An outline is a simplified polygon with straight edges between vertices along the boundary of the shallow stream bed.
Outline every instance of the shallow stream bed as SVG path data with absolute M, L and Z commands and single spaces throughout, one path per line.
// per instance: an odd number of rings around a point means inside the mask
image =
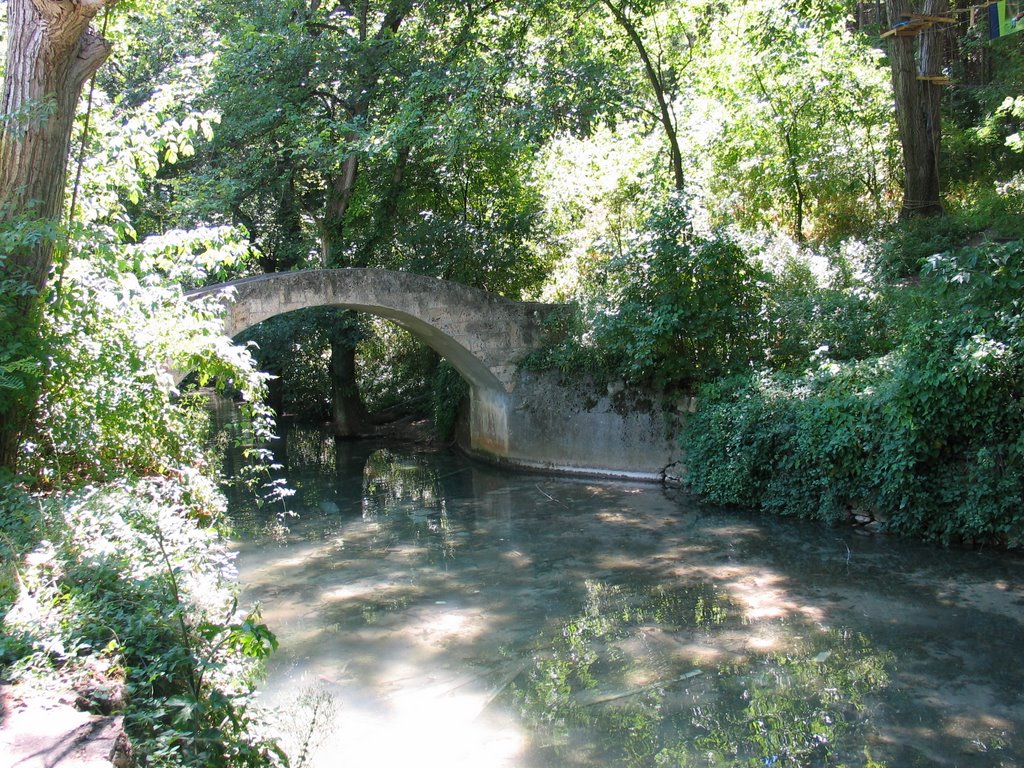
M 313 430 L 292 429 L 280 456 L 296 494 L 288 504 L 299 516 L 281 523 L 274 508 L 259 509 L 239 496 L 233 502 L 240 578 L 248 600 L 258 600 L 282 645 L 272 660 L 261 698 L 281 710 L 295 763 L 336 768 L 411 766 L 555 768 L 559 766 L 1024 766 L 1024 558 L 1003 553 L 949 550 L 810 524 L 705 508 L 681 492 L 656 486 L 505 472 L 444 452 L 419 453 L 362 442 L 336 442 Z

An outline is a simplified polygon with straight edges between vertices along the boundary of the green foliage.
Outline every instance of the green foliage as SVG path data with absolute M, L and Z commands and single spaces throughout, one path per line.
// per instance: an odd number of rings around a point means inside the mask
M 898 290 L 879 283 L 871 277 L 868 266 L 877 256 L 879 245 L 852 240 L 837 247 L 808 248 L 783 237 L 738 236 L 744 248 L 753 251 L 770 276 L 766 287 L 765 311 L 768 328 L 766 347 L 766 365 L 769 369 L 799 372 L 816 365 L 823 356 L 834 361 L 857 360 L 884 354 L 893 348 L 911 306 Z
M 439 357 L 431 348 L 397 325 L 380 317 L 364 318 L 364 326 L 370 330 L 359 343 L 357 350 L 359 393 L 371 414 L 383 411 L 425 413 L 439 364 Z
M 195 107 L 196 90 L 203 86 L 202 61 L 194 61 L 172 69 L 175 80 L 151 84 L 143 99 L 129 101 L 115 97 L 98 88 L 93 91 L 88 134 L 82 135 L 84 124 L 76 126 L 73 143 L 76 147 L 84 143 L 85 151 L 81 158 L 80 177 L 76 172 L 75 207 L 68 218 L 78 226 L 105 232 L 108 240 L 130 241 L 170 228 L 166 208 L 175 197 L 174 166 L 192 162 L 198 147 L 211 139 L 218 116 L 216 112 Z M 177 224 L 179 229 L 191 229 L 198 223 L 193 220 Z
M 694 234 L 683 202 L 674 197 L 655 210 L 640 233 L 630 239 L 621 257 L 610 259 L 606 279 L 608 298 L 596 302 L 590 322 L 580 326 L 578 316 L 564 318 L 571 326 L 561 349 L 534 358 L 534 362 L 552 362 L 593 373 L 603 371 L 607 376 L 648 383 L 662 388 L 691 389 L 703 382 L 747 368 L 762 358 L 765 343 L 764 302 L 767 276 L 759 264 L 722 233 L 705 239 Z
M 264 378 L 253 370 L 248 351 L 231 345 L 220 333 L 215 300 L 203 306 L 185 301 L 179 288 L 104 269 L 98 261 L 74 260 L 64 271 L 59 303 L 49 305 L 43 342 L 49 362 L 42 379 L 38 423 L 28 438 L 24 469 L 41 482 L 53 484 L 108 479 L 121 475 L 171 471 L 184 461 L 203 461 L 205 428 L 201 402 L 178 397 L 167 365 L 184 372 L 196 370 L 202 383 L 230 384 L 243 393 L 251 408 L 260 408 Z
M 282 409 L 281 415 L 288 414 L 305 421 L 317 422 L 329 420 L 330 414 L 330 363 L 332 338 L 354 346 L 365 334 L 364 324 L 350 312 L 336 307 L 316 307 L 270 318 L 240 335 L 239 340 L 250 345 L 258 368 L 280 379 L 273 383 L 273 390 L 281 393 L 280 401 L 273 404 Z
M 692 129 L 701 149 L 694 161 L 703 165 L 709 194 L 706 204 L 717 216 L 725 216 L 749 228 L 767 225 L 785 231 L 801 243 L 808 236 L 820 239 L 860 232 L 875 221 L 891 215 L 890 196 L 897 158 L 891 111 L 891 91 L 880 53 L 847 27 L 845 14 L 828 8 L 796 8 L 774 2 L 754 2 L 738 5 L 716 20 L 715 32 L 701 59 L 700 97 L 694 108 Z
M 431 384 L 433 426 L 435 435 L 442 440 L 449 440 L 453 436 L 460 408 L 467 398 L 469 386 L 452 365 L 442 360 L 435 371 Z
M 629 124 L 593 132 L 585 138 L 559 136 L 547 145 L 538 160 L 538 180 L 542 187 L 547 235 L 540 243 L 555 262 L 542 295 L 546 300 L 588 302 L 606 292 L 608 260 L 623 255 L 632 232 L 641 228 L 649 212 L 650 200 L 656 193 L 650 189 L 651 139 L 640 125 Z
M 997 114 L 999 115 L 1018 120 L 1024 119 L 1024 96 L 1018 96 L 1014 97 L 1007 97 L 997 110 Z M 1019 130 L 1007 136 L 1005 141 L 1006 145 L 1014 151 L 1019 153 L 1024 151 L 1024 139 L 1021 135 Z
M 263 766 L 287 763 L 275 745 L 256 735 L 252 716 L 247 712 L 248 694 L 257 664 L 277 643 L 255 613 L 241 613 L 232 592 L 232 556 L 210 523 L 222 523 L 223 501 L 210 482 L 194 472 L 175 480 L 152 478 L 135 483 L 121 482 L 50 500 L 42 505 L 52 538 L 38 546 L 23 568 L 21 594 L 3 622 L 3 633 L 22 644 L 14 674 L 57 674 L 72 684 L 84 677 L 94 687 L 99 678 L 109 692 L 124 685 L 127 694 L 110 698 L 123 701 L 126 726 L 135 749 L 152 766 Z
M 946 216 L 938 218 L 914 218 L 895 224 L 884 232 L 883 245 L 872 268 L 882 279 L 895 280 L 918 275 L 929 257 L 937 253 L 960 247 L 983 227 L 974 226 L 962 216 Z
M 523 717 L 543 736 L 549 760 L 630 766 L 735 766 L 798 765 L 843 766 L 863 745 L 871 695 L 888 685 L 891 657 L 872 649 L 867 639 L 844 630 L 808 631 L 805 642 L 785 653 L 748 653 L 743 659 L 701 666 L 675 678 L 663 679 L 666 669 L 678 668 L 678 654 L 665 659 L 657 649 L 639 640 L 653 623 L 670 629 L 676 637 L 711 635 L 732 631 L 742 617 L 727 597 L 704 585 L 678 589 L 586 582 L 585 604 L 555 635 L 539 638 L 533 665 L 512 685 L 513 697 Z M 598 734 L 596 741 L 579 742 L 580 733 Z M 639 686 L 635 680 L 653 679 L 654 683 Z
M 681 742 L 659 752 L 656 766 L 748 766 L 795 765 L 850 766 L 849 755 L 861 745 L 858 734 L 866 725 L 859 714 L 867 710 L 870 693 L 888 686 L 890 656 L 872 651 L 867 638 L 844 631 L 831 630 L 822 640 L 835 644 L 823 653 L 768 654 L 760 661 L 761 671 L 744 670 L 743 665 L 727 665 L 719 672 L 723 678 L 713 704 L 695 711 L 694 724 L 699 732 L 693 743 Z M 862 766 L 876 768 L 880 765 L 864 753 Z
M 528 241 L 537 225 L 539 207 L 528 167 L 535 151 L 529 126 L 543 114 L 509 98 L 506 87 L 524 88 L 513 63 L 525 41 L 508 32 L 522 20 L 444 3 L 402 4 L 371 2 L 339 18 L 325 7 L 248 0 L 246 14 L 221 13 L 215 28 L 222 39 L 207 99 L 224 113 L 210 154 L 204 154 L 183 183 L 198 191 L 177 205 L 181 216 L 230 217 L 246 226 L 263 253 L 265 267 L 276 272 L 307 263 L 318 253 L 331 266 L 386 266 L 456 279 L 511 296 L 539 283 L 542 275 Z M 502 56 L 491 55 L 499 44 L 506 50 Z
M 158 275 L 186 290 L 212 283 L 224 282 L 247 276 L 254 255 L 245 236 L 234 227 L 199 227 L 188 230 L 171 230 L 147 237 L 128 251 L 135 262 L 135 273 L 146 275 Z
M 692 487 L 715 503 L 751 506 L 778 513 L 837 523 L 856 511 L 887 521 L 889 530 L 944 542 L 959 540 L 1016 547 L 1024 543 L 1024 521 L 1018 513 L 1024 500 L 1024 413 L 1020 383 L 1024 360 L 1020 334 L 1024 247 L 1019 243 L 962 250 L 932 258 L 917 300 L 923 302 L 893 352 L 864 360 L 841 363 L 824 359 L 817 369 L 803 375 L 761 374 L 708 386 L 702 392 L 702 406 L 687 431 L 686 442 Z
M 255 670 L 244 658 L 264 656 L 274 643 L 271 633 L 251 616 L 239 613 L 230 592 L 230 557 L 217 529 L 223 525 L 223 500 L 203 473 L 214 474 L 216 461 L 206 449 L 207 423 L 204 399 L 179 394 L 169 369 L 195 372 L 199 381 L 238 390 L 247 402 L 249 440 L 265 443 L 272 422 L 262 403 L 264 377 L 254 370 L 248 352 L 221 336 L 218 298 L 201 304 L 185 301 L 180 284 L 167 282 L 158 272 L 194 282 L 238 266 L 245 251 L 234 233 L 224 228 L 170 233 L 136 247 L 123 243 L 128 228 L 109 225 L 115 216 L 86 217 L 71 243 L 63 243 L 52 290 L 42 301 L 13 275 L 5 274 L 2 323 L 10 323 L 12 312 L 38 312 L 41 322 L 29 339 L 6 334 L 2 362 L 4 374 L 20 373 L 25 379 L 3 389 L 3 398 L 27 392 L 23 413 L 29 413 L 36 393 L 40 394 L 35 421 L 22 444 L 21 479 L 49 492 L 32 497 L 6 477 L 0 499 L 0 548 L 4 562 L 0 578 L 0 605 L 9 606 L 0 634 L 0 660 L 15 674 L 41 673 L 97 691 L 97 707 L 124 706 L 108 689 L 128 686 L 127 722 L 138 751 L 153 765 L 265 765 L 285 762 L 276 746 L 258 736 L 246 696 Z M 53 229 L 28 220 L 3 227 L 3 244 L 53 236 Z
M 578 303 L 567 304 L 563 311 L 549 316 L 545 324 L 545 335 L 552 343 L 526 356 L 521 363 L 525 368 L 533 370 L 557 369 L 562 375 L 577 381 L 587 379 L 602 383 L 610 382 L 620 373 L 612 367 L 612 362 L 604 353 L 593 330 L 594 326 L 584 308 Z
M 45 535 L 45 521 L 39 504 L 22 488 L 16 485 L 6 473 L 0 472 L 0 615 L 4 615 L 18 598 L 21 580 L 20 563 L 23 556 L 34 548 Z M 26 652 L 19 636 L 6 636 L 0 632 L 0 669 Z
M 9 265 L 10 254 L 29 248 L 41 240 L 59 241 L 61 232 L 52 223 L 39 220 L 29 215 L 22 215 L 6 221 L 0 227 L 0 340 L 0 415 L 11 418 L 30 409 L 29 399 L 34 396 L 42 365 L 42 350 L 32 322 L 26 323 L 24 319 L 39 317 L 38 291 L 33 284 Z
M 762 355 L 762 297 L 766 276 L 735 244 L 720 236 L 706 241 L 690 235 L 684 211 L 672 206 L 656 214 L 649 223 L 649 235 L 639 242 L 618 267 L 618 304 L 615 315 L 609 315 L 600 335 L 613 356 L 621 356 L 624 372 L 631 380 L 644 380 L 654 371 L 659 383 L 685 388 L 749 367 Z

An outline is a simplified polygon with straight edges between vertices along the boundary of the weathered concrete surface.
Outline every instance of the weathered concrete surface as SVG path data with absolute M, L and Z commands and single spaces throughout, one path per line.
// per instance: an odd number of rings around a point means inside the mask
M 473 455 L 512 465 L 562 472 L 610 475 L 657 480 L 663 479 L 665 468 L 680 459 L 675 439 L 682 416 L 656 399 L 638 392 L 596 392 L 592 387 L 566 384 L 553 375 L 519 372 L 519 360 L 545 343 L 545 321 L 565 309 L 560 305 L 516 302 L 462 285 L 410 273 L 370 269 L 304 270 L 254 277 L 194 292 L 188 295 L 197 298 L 228 292 L 224 330 L 232 336 L 269 317 L 313 306 L 333 305 L 370 313 L 395 321 L 447 359 L 470 384 L 470 404 L 467 428 L 460 436 L 460 445 Z
M 660 481 L 681 471 L 682 455 L 677 439 L 684 425 L 689 402 L 668 404 L 648 392 L 618 387 L 602 391 L 591 384 L 562 381 L 556 374 L 522 371 L 511 393 L 492 393 L 488 398 L 476 398 L 471 402 L 470 428 L 463 438 L 464 449 L 477 456 L 515 465 L 564 473 L 594 474 Z
M 258 276 L 191 292 L 187 296 L 198 298 L 226 291 L 232 295 L 225 320 L 225 332 L 231 337 L 270 317 L 313 306 L 339 306 L 376 315 L 393 320 L 447 359 L 472 385 L 490 389 L 512 389 L 518 360 L 543 344 L 545 319 L 562 309 L 560 305 L 512 301 L 496 295 L 451 282 L 412 273 L 375 269 L 334 269 L 297 271 Z
M 123 732 L 120 716 L 98 716 L 79 711 L 66 701 L 54 700 L 52 695 L 26 692 L 19 686 L 0 685 L 0 765 L 16 768 L 112 768 L 119 756 L 115 747 Z

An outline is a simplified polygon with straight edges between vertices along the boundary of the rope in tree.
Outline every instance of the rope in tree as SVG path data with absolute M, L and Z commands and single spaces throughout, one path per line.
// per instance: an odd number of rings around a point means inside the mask
M 78 195 L 84 163 L 84 158 L 91 119 L 96 77 L 95 72 L 90 80 L 90 85 L 77 161 L 77 166 L 75 179 L 72 189 L 71 201 L 69 210 L 68 227 L 69 231 L 74 222 Z M 108 5 L 104 11 L 104 17 L 100 36 L 105 38 L 111 10 Z

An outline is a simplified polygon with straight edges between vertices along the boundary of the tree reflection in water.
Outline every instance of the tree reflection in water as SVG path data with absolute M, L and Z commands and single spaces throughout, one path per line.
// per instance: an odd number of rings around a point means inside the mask
M 448 768 L 560 768 L 564 766 L 876 766 L 951 765 L 983 767 L 1019 764 L 1020 678 L 1021 641 L 1019 559 L 922 548 L 908 543 L 700 508 L 659 490 L 620 484 L 506 473 L 443 453 L 428 455 L 374 442 L 306 439 L 298 430 L 279 456 L 297 493 L 290 504 L 299 513 L 282 536 L 268 534 L 271 510 L 234 503 L 241 579 L 283 641 L 266 695 L 287 696 L 304 680 L 325 680 L 340 706 L 342 728 L 317 759 L 317 765 L 442 765 Z
M 786 652 L 753 652 L 716 664 L 702 664 L 679 676 L 666 671 L 679 668 L 679 656 L 651 638 L 666 632 L 679 639 L 727 632 L 743 623 L 741 611 L 720 591 L 710 586 L 674 589 L 587 582 L 584 608 L 552 637 L 540 637 L 531 667 L 508 689 L 512 701 L 536 732 L 535 748 L 564 765 L 695 766 L 881 766 L 862 750 L 871 726 L 871 695 L 887 686 L 891 655 L 873 651 L 864 635 L 844 630 L 807 627 L 803 638 Z

